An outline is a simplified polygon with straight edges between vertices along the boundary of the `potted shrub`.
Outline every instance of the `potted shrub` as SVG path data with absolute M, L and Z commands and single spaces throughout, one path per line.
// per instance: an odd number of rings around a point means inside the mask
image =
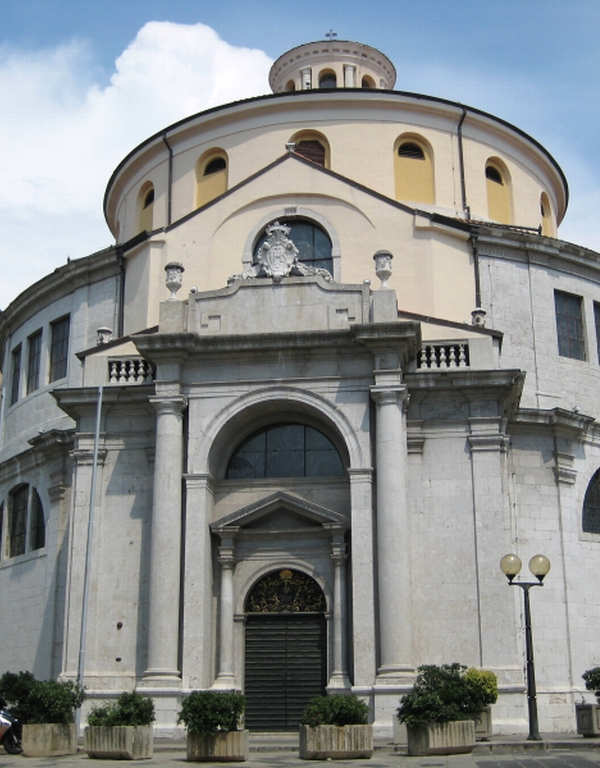
M 183 723 L 187 731 L 187 760 L 192 761 L 245 761 L 248 756 L 248 731 L 240 728 L 240 723 L 245 707 L 245 698 L 242 694 L 235 692 L 194 691 L 184 698 L 178 717 L 178 723 Z
M 594 691 L 598 703 L 587 704 L 587 703 L 576 704 L 576 710 L 577 732 L 582 735 L 587 737 L 600 735 L 600 665 L 584 672 L 582 676 L 585 682 L 587 690 Z
M 418 676 L 412 691 L 403 697 L 397 713 L 399 719 L 407 725 L 408 755 L 450 754 L 471 752 L 475 742 L 474 719 L 490 701 L 483 686 L 477 681 L 465 675 L 466 667 L 457 663 L 445 665 L 425 665 L 418 668 Z
M 76 730 L 74 722 L 74 710 L 80 706 L 83 699 L 83 688 L 71 681 L 37 681 L 30 672 L 13 673 L 7 672 L 0 679 L 0 696 L 7 701 L 10 712 L 20 719 L 23 724 L 22 733 L 23 755 L 32 757 L 37 756 L 54 756 L 73 754 L 77 751 Z
M 84 747 L 90 758 L 137 759 L 151 758 L 153 753 L 153 733 L 152 724 L 155 718 L 153 700 L 136 692 L 130 693 L 121 693 L 115 703 L 93 707 L 88 716 L 88 725 L 85 730 Z
M 371 757 L 373 749 L 372 725 L 367 724 L 368 716 L 368 705 L 355 695 L 335 694 L 335 695 L 315 697 L 309 701 L 301 718 L 299 755 L 301 759 L 334 759 L 367 758 Z
M 498 696 L 497 677 L 493 671 L 471 667 L 465 671 L 465 677 L 475 685 L 481 686 L 482 691 L 482 695 L 486 703 L 482 710 L 474 716 L 475 732 L 475 739 L 481 741 L 487 741 L 491 738 L 492 732 L 491 704 L 495 703 Z

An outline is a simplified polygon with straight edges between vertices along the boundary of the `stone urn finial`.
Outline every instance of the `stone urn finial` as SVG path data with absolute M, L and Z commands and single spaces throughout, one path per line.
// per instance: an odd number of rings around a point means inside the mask
M 486 311 L 480 307 L 476 307 L 471 313 L 471 324 L 474 326 L 485 327 L 486 319 Z
M 388 289 L 387 281 L 392 274 L 391 263 L 394 255 L 390 252 L 385 250 L 379 250 L 374 254 L 373 258 L 375 262 L 375 269 L 377 277 L 379 278 L 381 282 L 380 289 Z
M 178 262 L 170 262 L 165 266 L 166 280 L 166 286 L 170 292 L 169 300 L 176 300 L 176 294 L 182 285 L 182 277 L 184 270 L 184 266 Z
M 99 346 L 108 343 L 112 338 L 112 329 L 108 327 L 99 327 L 96 332 L 97 334 L 97 345 Z

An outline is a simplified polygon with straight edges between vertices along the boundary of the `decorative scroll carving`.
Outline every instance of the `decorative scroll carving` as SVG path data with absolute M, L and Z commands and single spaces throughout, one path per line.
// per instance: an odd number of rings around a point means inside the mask
M 309 266 L 298 260 L 299 252 L 295 244 L 289 237 L 290 227 L 277 221 L 266 227 L 267 237 L 265 241 L 259 248 L 256 259 L 256 263 L 250 266 L 242 273 L 231 277 L 228 282 L 238 279 L 244 279 L 264 277 L 271 277 L 276 283 L 286 276 L 310 276 L 317 275 L 328 281 L 333 280 L 331 275 L 327 270 Z
M 312 578 L 301 572 L 290 569 L 282 569 L 268 574 L 259 580 L 254 586 L 248 595 L 245 608 L 247 612 L 258 613 L 278 613 L 325 612 L 325 599 L 322 591 L 318 584 Z

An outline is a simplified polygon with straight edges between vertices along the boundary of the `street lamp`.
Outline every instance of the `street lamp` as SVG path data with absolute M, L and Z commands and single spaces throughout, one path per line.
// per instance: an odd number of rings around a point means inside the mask
M 520 572 L 522 564 L 520 558 L 514 554 L 507 554 L 500 560 L 500 568 L 507 577 L 510 586 L 519 586 L 523 591 L 524 601 L 526 650 L 528 711 L 529 715 L 529 731 L 528 740 L 541 740 L 539 732 L 536 696 L 536 690 L 533 647 L 532 639 L 529 591 L 531 587 L 543 586 L 543 580 L 551 568 L 550 561 L 546 556 L 539 554 L 532 557 L 529 562 L 529 568 L 532 574 L 537 578 L 537 582 L 515 582 L 514 578 Z

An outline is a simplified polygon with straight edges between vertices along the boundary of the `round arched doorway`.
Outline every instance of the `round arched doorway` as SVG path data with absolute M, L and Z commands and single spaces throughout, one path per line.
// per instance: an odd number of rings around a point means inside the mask
M 320 587 L 314 579 L 297 570 L 284 568 L 267 574 L 257 581 L 249 592 L 245 602 L 246 622 L 245 645 L 245 663 L 246 727 L 252 730 L 292 730 L 297 728 L 303 711 L 310 698 L 324 693 L 327 673 L 326 652 L 325 598 Z

